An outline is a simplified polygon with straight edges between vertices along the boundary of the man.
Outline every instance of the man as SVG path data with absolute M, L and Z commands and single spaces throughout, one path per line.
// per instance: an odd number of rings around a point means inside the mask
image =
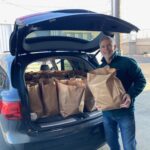
M 117 76 L 121 81 L 125 89 L 126 93 L 123 97 L 121 107 L 120 109 L 105 111 L 103 111 L 104 126 L 106 138 L 108 144 L 111 150 L 120 150 L 120 146 L 118 140 L 118 126 L 120 130 L 123 143 L 124 150 L 136 150 L 135 129 L 134 107 L 134 105 L 135 97 L 139 95 L 145 87 L 146 81 L 143 74 L 141 70 L 133 59 L 127 57 L 121 56 L 119 56 L 115 50 L 116 46 L 112 38 L 105 36 L 100 42 L 100 46 L 101 52 L 103 56 L 102 60 L 102 64 L 99 66 L 102 67 L 108 66 L 111 68 L 116 68 L 117 72 Z

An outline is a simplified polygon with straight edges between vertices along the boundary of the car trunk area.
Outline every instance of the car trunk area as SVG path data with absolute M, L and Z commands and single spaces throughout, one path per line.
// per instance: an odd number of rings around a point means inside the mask
M 90 106 L 86 107 L 84 102 L 76 104 L 73 111 L 71 110 L 68 115 L 63 115 L 60 111 L 60 99 L 59 101 L 60 96 L 58 93 L 58 86 L 56 86 L 57 96 L 56 100 L 58 101 L 58 110 L 54 109 L 53 111 L 49 110 L 52 108 L 51 103 L 51 97 L 49 97 L 53 95 L 54 90 L 51 91 L 49 85 L 49 92 L 46 92 L 47 90 L 47 81 L 51 80 L 55 81 L 68 81 L 73 80 L 80 83 L 82 81 L 86 80 L 86 73 L 93 69 L 93 67 L 87 60 L 82 57 L 76 56 L 57 56 L 53 56 L 49 55 L 51 56 L 45 57 L 40 56 L 39 59 L 34 59 L 24 63 L 24 69 L 21 71 L 23 76 L 24 86 L 26 93 L 20 93 L 24 94 L 25 102 L 23 102 L 28 108 L 28 113 L 25 115 L 30 123 L 40 130 L 49 128 L 56 129 L 61 127 L 65 127 L 86 122 L 97 118 L 101 118 L 102 116 L 101 112 L 97 110 L 97 109 L 92 99 Z M 43 92 L 47 93 L 44 93 L 46 99 L 50 99 L 48 101 L 46 100 L 43 105 Z M 70 95 L 70 99 L 76 100 L 76 97 Z M 60 88 L 66 95 L 66 91 L 63 91 L 63 87 Z M 45 86 L 42 90 L 41 83 Z M 57 103 L 53 103 L 53 107 L 57 108 L 54 105 Z M 81 98 L 77 96 L 79 102 Z M 65 109 L 65 102 L 64 101 L 63 106 Z M 74 106 L 69 106 L 68 104 L 69 109 Z M 81 94 L 81 95 L 83 100 L 83 94 Z M 36 89 L 38 84 L 38 90 Z M 78 108 L 82 106 L 82 109 Z M 81 90 L 78 92 L 82 93 Z M 36 103 L 35 98 L 37 101 Z M 40 100 L 40 105 L 39 103 Z

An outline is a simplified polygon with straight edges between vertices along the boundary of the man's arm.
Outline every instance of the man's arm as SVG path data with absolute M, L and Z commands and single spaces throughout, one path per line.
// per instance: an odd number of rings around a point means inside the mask
M 137 64 L 135 60 L 131 59 L 130 62 L 130 64 L 128 72 L 130 78 L 132 79 L 133 83 L 127 92 L 127 93 L 130 95 L 131 99 L 133 99 L 140 94 L 143 90 L 146 84 L 146 80 L 140 68 Z

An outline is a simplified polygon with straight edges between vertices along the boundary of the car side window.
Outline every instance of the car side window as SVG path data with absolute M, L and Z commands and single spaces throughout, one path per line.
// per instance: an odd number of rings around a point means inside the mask
M 58 70 L 61 70 L 59 71 L 64 70 L 73 70 L 73 68 L 70 62 L 66 59 L 56 59 L 55 62 L 57 66 Z
M 101 61 L 103 56 L 102 55 L 100 51 L 96 56 L 95 60 L 96 59 L 99 65 L 100 64 L 103 63 Z
M 69 61 L 68 60 L 64 60 L 64 66 L 65 70 L 73 70 L 73 69 Z
M 47 70 L 60 70 L 58 71 L 65 70 L 73 70 L 73 69 L 72 65 L 68 59 L 62 58 L 63 59 L 57 58 L 51 58 L 48 60 L 47 58 L 46 62 L 45 60 L 43 64 L 41 64 L 41 69 L 43 67 Z
M 3 89 L 8 89 L 9 85 L 8 84 L 8 78 L 6 73 L 0 65 L 0 91 L 5 90 Z
M 26 69 L 27 72 L 34 71 L 39 71 L 40 69 L 40 65 L 41 67 L 42 62 L 36 62 L 29 64 Z

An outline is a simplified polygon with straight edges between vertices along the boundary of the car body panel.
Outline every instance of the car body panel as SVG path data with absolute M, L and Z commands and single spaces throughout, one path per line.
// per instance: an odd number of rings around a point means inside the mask
M 6 150 L 30 150 L 34 149 L 39 150 L 46 150 L 50 149 L 55 150 L 66 149 L 70 149 L 77 150 L 75 149 L 84 150 L 95 150 L 105 144 L 104 133 L 104 131 L 102 121 L 99 117 L 87 123 L 80 124 L 75 126 L 64 128 L 66 129 L 60 129 L 49 131 L 51 130 L 44 132 L 39 132 L 41 133 L 35 132 L 34 134 L 30 135 L 22 132 L 10 130 L 6 134 L 4 139 L 2 138 L 1 142 L 5 140 L 5 145 L 4 147 L 4 143 L 2 143 L 4 148 L 9 147 L 10 148 Z M 9 126 L 12 126 L 14 123 L 9 122 Z

